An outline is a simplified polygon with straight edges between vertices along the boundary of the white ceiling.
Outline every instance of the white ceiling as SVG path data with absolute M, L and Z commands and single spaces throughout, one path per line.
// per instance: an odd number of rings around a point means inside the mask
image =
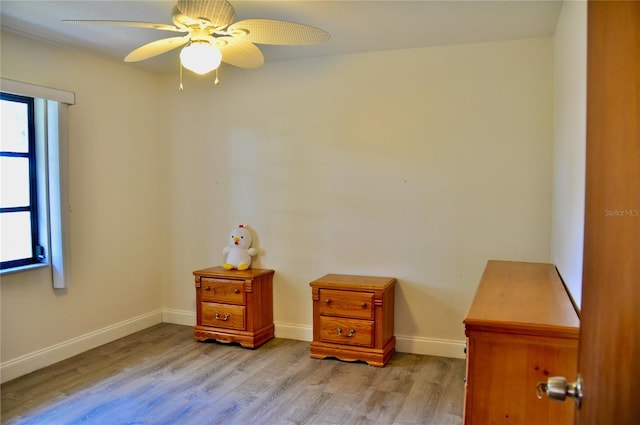
M 563 1 L 542 0 L 466 1 L 449 0 L 443 1 L 357 1 L 349 0 L 317 1 L 310 0 L 292 1 L 267 0 L 263 1 L 230 0 L 236 11 L 236 21 L 249 18 L 266 18 L 287 20 L 310 25 L 323 29 L 331 34 L 330 40 L 322 45 L 300 46 L 259 46 L 265 57 L 265 62 L 311 57 L 361 53 L 363 52 L 553 36 Z M 39 39 L 53 44 L 75 48 L 120 62 L 131 50 L 149 42 L 177 34 L 159 30 L 93 25 L 65 24 L 62 19 L 98 19 L 144 21 L 171 24 L 171 13 L 176 1 L 158 1 L 154 0 L 128 1 L 77 0 L 73 1 L 0 0 L 0 23 L 3 30 Z M 171 51 L 158 57 L 129 65 L 152 72 L 163 73 L 178 72 L 177 51 Z

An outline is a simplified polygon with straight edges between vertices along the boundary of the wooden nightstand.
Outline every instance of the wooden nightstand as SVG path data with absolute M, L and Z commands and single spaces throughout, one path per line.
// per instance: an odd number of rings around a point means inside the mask
M 226 343 L 235 342 L 246 348 L 256 348 L 274 337 L 272 282 L 274 271 L 266 269 L 251 269 L 243 271 L 233 270 L 228 271 L 219 266 L 206 269 L 194 271 L 196 294 L 197 324 L 194 328 L 194 335 L 196 340 L 201 341 L 212 339 Z
M 333 357 L 347 361 L 364 361 L 373 366 L 383 367 L 389 360 L 395 351 L 394 320 L 394 294 L 395 278 L 329 274 L 311 283 L 313 306 L 313 340 L 310 347 L 311 357 L 321 359 L 327 357 Z

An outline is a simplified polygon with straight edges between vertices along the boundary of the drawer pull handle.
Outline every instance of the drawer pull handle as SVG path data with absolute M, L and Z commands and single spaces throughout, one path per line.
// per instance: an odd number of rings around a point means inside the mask
M 230 318 L 230 314 L 225 314 L 223 318 L 220 317 L 220 313 L 218 312 L 216 312 L 215 315 L 215 319 L 217 320 L 226 321 Z
M 331 303 L 331 300 L 327 298 L 323 301 L 327 304 L 327 305 Z
M 342 334 L 342 330 L 339 326 L 337 329 L 338 335 L 345 337 L 352 337 L 356 331 L 354 329 L 350 329 L 350 330 L 349 334 L 345 335 Z
M 210 287 L 208 286 L 206 286 L 205 289 L 205 291 L 210 291 Z
M 234 293 L 237 294 L 240 292 L 239 289 L 235 288 L 237 289 L 234 289 Z
M 362 308 L 366 308 L 367 304 L 364 302 L 362 302 L 361 305 Z

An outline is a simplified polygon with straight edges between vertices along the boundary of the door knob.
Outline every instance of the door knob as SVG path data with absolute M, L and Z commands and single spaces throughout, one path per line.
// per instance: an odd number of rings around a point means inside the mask
M 578 374 L 576 381 L 571 383 L 567 382 L 566 378 L 558 376 L 551 377 L 545 382 L 539 382 L 536 388 L 537 397 L 541 400 L 546 392 L 549 399 L 561 402 L 565 401 L 567 397 L 573 398 L 576 403 L 577 408 L 580 408 L 582 396 L 582 377 Z

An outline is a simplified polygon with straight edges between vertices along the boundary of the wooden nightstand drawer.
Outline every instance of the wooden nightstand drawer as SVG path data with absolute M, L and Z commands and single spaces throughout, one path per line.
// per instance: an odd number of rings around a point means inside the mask
M 243 305 L 245 304 L 244 291 L 244 281 L 206 278 L 202 278 L 201 287 L 201 296 L 202 301 L 232 304 Z
M 374 294 L 371 292 L 362 292 L 325 289 L 320 289 L 319 293 L 320 299 L 319 310 L 319 314 L 329 316 L 338 316 L 373 320 L 373 308 Z
M 356 319 L 350 319 L 337 317 L 321 316 L 319 321 L 320 325 L 319 333 L 321 341 L 332 343 L 369 347 L 373 347 L 373 321 Z
M 202 324 L 222 328 L 245 330 L 245 307 L 243 306 L 232 305 L 203 302 L 201 304 Z

